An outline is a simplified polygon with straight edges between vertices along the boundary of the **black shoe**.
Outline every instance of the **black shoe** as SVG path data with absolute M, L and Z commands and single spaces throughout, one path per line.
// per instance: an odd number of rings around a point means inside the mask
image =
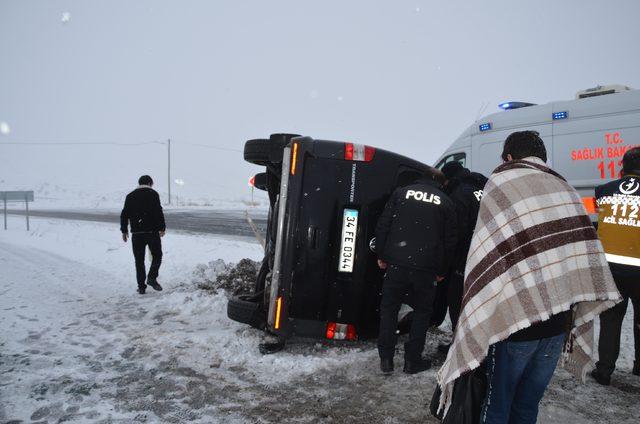
M 282 351 L 285 347 L 285 342 L 283 341 L 278 341 L 276 342 L 270 342 L 260 343 L 259 346 L 259 352 L 264 355 L 273 354 Z
M 393 359 L 391 358 L 381 358 L 380 361 L 380 368 L 383 374 L 385 375 L 389 375 L 393 373 L 394 367 Z
M 146 288 L 144 287 L 139 287 L 137 291 L 138 291 L 138 293 L 142 295 L 145 294 L 146 290 Z
M 634 366 L 632 372 L 633 375 L 640 376 L 640 362 L 636 361 L 634 361 Z
M 439 352 L 443 354 L 448 354 L 448 352 L 451 346 L 451 343 L 447 344 L 439 344 L 437 349 L 438 351 Z
M 431 361 L 428 359 L 420 359 L 417 361 L 413 361 L 405 360 L 403 372 L 407 374 L 416 374 L 427 370 L 431 368 Z
M 591 372 L 591 376 L 595 379 L 597 383 L 607 386 L 610 385 L 611 377 L 611 376 L 601 372 L 599 372 L 597 368 Z
M 148 281 L 147 284 L 148 285 L 154 289 L 154 290 L 158 291 L 162 291 L 163 289 L 159 284 L 158 282 L 154 280 L 155 281 Z

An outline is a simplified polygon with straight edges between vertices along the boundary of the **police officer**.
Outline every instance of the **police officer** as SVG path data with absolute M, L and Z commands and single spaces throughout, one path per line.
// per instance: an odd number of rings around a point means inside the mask
M 448 308 L 453 329 L 455 327 L 459 317 L 463 295 L 464 275 L 467 257 L 477 218 L 484 187 L 488 179 L 480 173 L 471 172 L 458 161 L 453 161 L 445 164 L 442 169 L 446 179 L 445 191 L 453 202 L 455 206 L 458 232 L 458 241 L 452 261 L 445 280 L 438 284 L 438 291 L 442 294 L 435 299 L 442 304 L 434 304 L 434 309 L 442 311 L 438 323 L 432 321 L 432 325 L 441 324 Z M 438 347 L 441 352 L 446 353 L 449 347 L 449 343 Z
M 412 184 L 395 190 L 388 201 L 376 227 L 376 248 L 379 268 L 386 269 L 380 308 L 380 329 L 378 343 L 381 371 L 389 375 L 393 370 L 393 359 L 397 337 L 396 332 L 399 308 L 403 302 L 414 308 L 413 318 L 405 351 L 404 372 L 410 375 L 430 369 L 431 361 L 422 357 L 437 280 L 441 280 L 448 268 L 457 243 L 455 210 L 453 204 L 443 191 L 444 175 L 435 169 L 432 174 L 424 177 Z
M 123 242 L 127 242 L 129 236 L 128 227 L 130 221 L 132 237 L 132 245 L 134 256 L 139 294 L 145 294 L 147 284 L 157 291 L 161 291 L 162 287 L 157 281 L 162 255 L 161 237 L 163 237 L 166 229 L 164 216 L 158 193 L 152 188 L 153 184 L 152 178 L 146 174 L 139 178 L 139 187 L 127 195 L 121 215 L 121 230 Z M 148 245 L 152 256 L 152 262 L 147 276 L 144 260 L 145 256 L 145 250 Z
M 599 211 L 598 234 L 602 243 L 617 286 L 624 300 L 600 315 L 599 359 L 592 374 L 598 383 L 608 386 L 619 354 L 621 328 L 630 298 L 634 309 L 634 325 L 635 359 L 632 373 L 640 376 L 640 146 L 627 151 L 623 157 L 623 169 L 622 178 L 596 188 L 596 197 Z

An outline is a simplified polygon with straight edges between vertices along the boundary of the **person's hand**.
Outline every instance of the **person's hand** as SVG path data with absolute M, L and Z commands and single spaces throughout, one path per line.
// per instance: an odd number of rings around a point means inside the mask
M 159 233 L 160 237 L 164 237 L 165 233 L 165 231 L 159 231 Z
M 128 240 L 128 233 L 122 233 L 122 238 L 124 242 L 127 242 Z
M 387 268 L 388 265 L 387 264 L 385 261 L 378 259 L 377 262 L 379 268 L 383 270 Z
M 442 276 L 436 276 L 436 282 L 438 282 L 438 283 L 443 281 L 446 278 Z

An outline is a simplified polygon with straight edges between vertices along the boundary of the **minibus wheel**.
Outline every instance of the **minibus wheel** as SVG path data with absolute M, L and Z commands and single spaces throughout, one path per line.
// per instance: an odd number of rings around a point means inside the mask
M 278 133 L 276 134 L 272 134 L 269 139 L 253 139 L 245 142 L 244 151 L 244 159 L 248 162 L 262 166 L 266 166 L 270 164 L 281 164 L 283 155 L 284 148 L 288 145 L 292 138 L 299 137 L 299 135 L 295 134 Z
M 259 329 L 266 329 L 266 314 L 262 306 L 260 299 L 263 296 L 261 292 L 259 297 L 253 294 L 235 296 L 230 298 L 227 305 L 227 316 L 232 320 L 246 324 Z

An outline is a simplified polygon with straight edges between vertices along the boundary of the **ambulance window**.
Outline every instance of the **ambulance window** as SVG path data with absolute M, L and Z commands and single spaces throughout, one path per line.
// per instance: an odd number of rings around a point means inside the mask
M 456 161 L 460 162 L 463 167 L 467 166 L 466 165 L 466 155 L 463 151 L 458 153 L 454 153 L 443 158 L 436 166 L 437 169 L 442 169 L 442 168 L 445 164 L 449 162 Z

